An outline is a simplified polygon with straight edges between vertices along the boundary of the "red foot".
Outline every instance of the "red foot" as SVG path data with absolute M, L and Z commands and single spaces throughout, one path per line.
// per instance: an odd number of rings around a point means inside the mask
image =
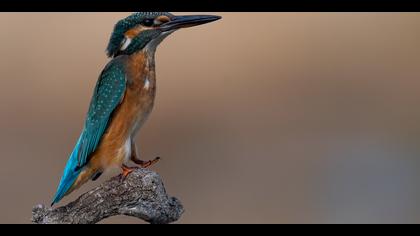
M 124 165 L 122 166 L 121 167 L 122 171 L 121 178 L 121 182 L 122 182 L 126 179 L 129 174 L 133 172 L 135 168 L 131 168 Z

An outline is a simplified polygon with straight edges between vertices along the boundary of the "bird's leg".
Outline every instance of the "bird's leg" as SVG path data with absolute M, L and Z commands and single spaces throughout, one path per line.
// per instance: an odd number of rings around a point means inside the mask
M 137 149 L 135 144 L 133 141 L 132 146 L 132 151 L 133 149 L 131 156 L 131 160 L 136 164 L 143 168 L 147 168 L 156 163 L 160 160 L 160 157 L 156 157 L 155 159 L 146 161 L 141 160 L 138 158 Z

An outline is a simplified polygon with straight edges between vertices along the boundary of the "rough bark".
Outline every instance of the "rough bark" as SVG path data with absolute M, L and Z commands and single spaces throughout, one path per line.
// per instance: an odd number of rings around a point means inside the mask
M 82 195 L 76 200 L 65 206 L 54 209 L 40 205 L 35 206 L 32 211 L 32 222 L 39 224 L 93 224 L 112 216 L 120 215 L 133 216 L 153 224 L 167 224 L 178 220 L 184 211 L 182 204 L 178 199 L 168 196 L 164 187 L 161 177 L 155 172 L 145 169 L 135 169 L 123 182 L 119 176 L 113 178 L 92 190 Z

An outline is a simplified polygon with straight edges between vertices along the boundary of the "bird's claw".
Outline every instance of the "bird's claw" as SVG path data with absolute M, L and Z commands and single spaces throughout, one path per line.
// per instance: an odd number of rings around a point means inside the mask
M 122 169 L 122 174 L 120 176 L 120 182 L 124 182 L 124 181 L 130 173 L 132 173 L 136 167 L 131 167 L 123 166 L 121 167 Z

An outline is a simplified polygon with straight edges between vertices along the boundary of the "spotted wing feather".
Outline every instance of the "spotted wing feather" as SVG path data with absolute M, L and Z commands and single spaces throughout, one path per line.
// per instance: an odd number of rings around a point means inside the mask
M 107 127 L 112 114 L 116 107 L 119 105 L 123 98 L 126 86 L 126 79 L 124 65 L 119 61 L 115 60 L 106 67 L 102 73 L 97 83 L 87 116 L 84 129 L 82 135 L 81 145 L 79 150 L 78 167 L 79 168 L 83 167 L 88 162 L 88 158 L 92 152 L 94 152 L 98 145 Z

